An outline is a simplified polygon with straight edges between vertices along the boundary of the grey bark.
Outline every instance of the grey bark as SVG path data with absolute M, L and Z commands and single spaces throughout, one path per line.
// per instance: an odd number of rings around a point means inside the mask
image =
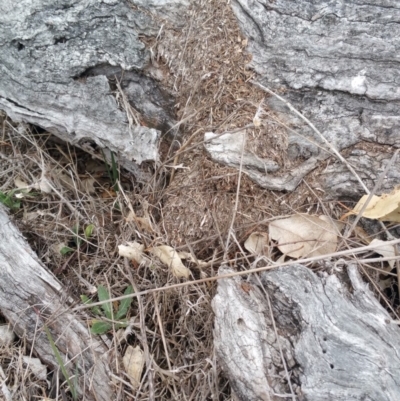
M 272 173 L 279 171 L 280 167 L 275 161 L 259 157 L 254 153 L 242 148 L 245 142 L 245 131 L 231 133 L 226 133 L 222 135 L 218 135 L 211 132 L 205 133 L 204 138 L 204 147 L 207 152 L 213 161 L 235 168 L 239 169 L 264 188 L 276 190 L 294 190 L 298 185 L 302 177 L 314 169 L 317 164 L 317 159 L 313 158 L 306 161 L 297 169 L 295 173 L 290 173 L 283 177 L 274 177 Z
M 138 168 L 144 161 L 158 161 L 158 145 L 161 129 L 170 128 L 174 122 L 165 103 L 166 96 L 160 92 L 157 81 L 142 75 L 150 60 L 150 53 L 140 39 L 141 35 L 157 35 L 160 23 L 149 12 L 154 7 L 155 14 L 163 12 L 171 18 L 170 22 L 178 21 L 178 12 L 182 16 L 186 1 L 161 1 L 157 6 L 151 1 L 138 0 L 139 9 L 134 2 L 115 0 L 59 0 L 55 1 L 39 0 L 23 0 L 19 2 L 5 0 L 0 3 L 0 106 L 13 120 L 31 123 L 41 127 L 75 145 L 83 147 L 88 142 L 95 143 L 95 147 L 108 149 L 115 152 L 121 163 L 139 178 L 146 179 L 146 173 Z M 112 85 L 109 80 L 111 74 L 121 79 L 124 71 L 129 71 L 121 85 L 126 88 L 134 102 L 148 127 L 137 125 L 129 126 L 126 114 L 119 108 Z
M 50 344 L 44 327 L 47 327 L 62 357 L 70 377 L 78 374 L 79 392 L 86 400 L 96 400 L 109 401 L 115 398 L 110 378 L 109 363 L 107 359 L 107 348 L 96 338 L 91 335 L 87 324 L 83 323 L 74 313 L 70 312 L 71 300 L 55 277 L 43 266 L 20 233 L 6 214 L 4 207 L 0 204 L 0 310 L 18 336 L 25 339 L 31 346 L 35 354 L 48 366 L 52 369 L 59 370 L 60 366 Z
M 350 198 L 357 198 L 363 193 L 363 189 L 358 181 L 350 171 L 341 162 L 336 162 L 331 164 L 323 171 L 321 176 L 323 185 L 325 190 L 325 199 Z M 353 166 L 357 166 L 358 173 L 360 177 L 369 189 L 373 188 L 378 178 L 384 171 L 391 158 L 390 154 L 378 152 L 359 150 L 353 150 L 347 158 L 347 161 Z M 399 159 L 397 159 L 397 163 L 393 164 L 386 175 L 376 194 L 389 193 L 400 183 L 400 176 Z
M 246 284 L 239 278 L 221 279 L 218 284 L 218 290 L 213 302 L 215 317 L 214 341 L 217 353 L 239 401 L 263 400 L 346 401 L 352 400 L 389 401 L 400 399 L 400 357 L 398 351 L 400 344 L 400 329 L 376 299 L 359 275 L 355 265 L 349 265 L 346 270 L 341 272 L 335 267 L 330 274 L 324 273 L 316 274 L 304 266 L 294 265 L 262 273 L 260 283 L 253 281 Z M 276 327 L 275 331 L 271 316 L 273 315 Z M 224 269 L 219 273 L 226 273 L 231 270 Z M 289 375 L 292 389 L 288 384 Z
M 363 141 L 386 145 L 389 152 L 391 146 L 399 148 L 400 144 L 400 119 L 398 111 L 400 104 L 400 72 L 398 67 L 400 47 L 400 9 L 397 0 L 374 1 L 370 2 L 351 0 L 326 1 L 300 0 L 295 2 L 290 0 L 232 0 L 232 6 L 243 32 L 249 39 L 249 50 L 253 56 L 252 65 L 259 74 L 259 81 L 271 89 L 282 93 L 284 97 L 313 122 L 331 144 L 339 150 L 352 146 Z M 329 155 L 304 137 L 326 148 L 319 137 L 301 120 L 293 115 L 284 104 L 271 96 L 268 103 L 282 121 L 296 130 L 301 136 L 288 132 L 289 138 L 288 156 L 293 161 L 305 160 L 298 170 L 293 171 L 286 175 L 277 174 L 281 185 L 256 179 L 264 188 L 293 190 L 292 179 L 299 182 L 309 170 L 305 167 L 312 161 L 324 159 Z M 337 193 L 352 196 L 354 192 L 337 183 Z M 392 166 L 396 176 L 400 175 L 400 164 Z M 357 171 L 363 172 L 365 165 L 354 165 Z M 332 177 L 338 173 L 331 171 Z

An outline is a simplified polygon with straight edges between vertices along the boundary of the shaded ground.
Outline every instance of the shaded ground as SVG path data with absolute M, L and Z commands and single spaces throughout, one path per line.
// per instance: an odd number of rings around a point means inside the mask
M 262 126 L 247 128 L 248 147 L 264 157 L 269 157 L 287 168 L 294 168 L 286 157 L 287 135 L 262 104 L 265 94 L 250 84 L 253 72 L 246 67 L 252 57 L 245 52 L 246 40 L 241 34 L 229 5 L 217 0 L 203 1 L 194 6 L 187 24 L 178 35 L 165 25 L 157 40 L 148 38 L 148 45 L 153 49 L 154 62 L 163 73 L 159 78 L 176 99 L 176 118 L 182 122 L 177 144 L 168 140 L 162 145 L 163 163 L 154 167 L 154 179 L 146 185 L 140 185 L 126 172 L 120 170 L 120 190 L 116 191 L 112 171 L 103 161 L 95 161 L 82 151 L 69 147 L 37 128 L 14 124 L 3 115 L 0 148 L 1 167 L 0 190 L 4 192 L 15 189 L 17 179 L 31 185 L 40 185 L 20 199 L 13 197 L 13 211 L 16 222 L 40 258 L 77 299 L 83 294 L 92 297 L 97 286 L 104 285 L 114 297 L 121 295 L 130 283 L 134 283 L 139 291 L 163 286 L 178 281 L 156 260 L 149 266 L 127 265 L 118 255 L 118 245 L 137 240 L 147 247 L 164 244 L 190 252 L 209 263 L 201 269 L 190 263 L 192 278 L 215 276 L 225 252 L 231 264 L 241 268 L 247 267 L 240 249 L 250 232 L 264 230 L 269 220 L 299 212 L 325 212 L 338 219 L 346 210 L 346 206 L 335 201 L 325 202 L 318 186 L 318 178 L 327 162 L 309 176 L 294 193 L 286 194 L 263 190 L 244 175 L 239 179 L 238 171 L 212 163 L 204 151 L 202 141 L 206 131 L 220 133 L 252 124 L 258 109 L 263 108 Z M 201 284 L 142 297 L 143 307 L 135 300 L 128 316 L 132 318 L 130 329 L 124 334 L 109 333 L 103 337 L 110 347 L 110 360 L 122 377 L 120 358 L 128 344 L 136 346 L 146 342 L 155 364 L 153 384 L 156 400 L 234 400 L 215 357 L 212 334 L 213 320 L 210 303 L 215 290 L 215 284 Z M 60 397 L 59 389 L 35 378 L 21 361 L 20 356 L 31 352 L 20 339 L 11 346 L 0 349 L 0 363 L 7 378 L 7 386 L 15 388 L 16 398 L 34 399 L 39 396 Z M 115 380 L 120 400 L 148 400 L 149 384 L 145 372 L 139 392 L 135 394 L 125 382 Z M 41 184 L 44 176 L 54 187 L 47 194 Z M 147 340 L 140 335 L 140 318 L 146 324 Z M 89 238 L 84 238 L 85 229 L 91 224 L 95 228 Z M 227 249 L 226 240 L 230 227 L 233 231 L 232 240 Z M 363 243 L 358 233 L 352 240 L 354 244 Z M 143 220 L 129 218 L 131 209 Z M 65 256 L 59 252 L 64 246 L 71 249 Z

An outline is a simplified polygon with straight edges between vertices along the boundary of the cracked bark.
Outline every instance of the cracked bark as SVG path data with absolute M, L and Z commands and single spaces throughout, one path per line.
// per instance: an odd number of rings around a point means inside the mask
M 400 399 L 400 357 L 397 351 L 400 346 L 400 329 L 383 308 L 358 273 L 355 265 L 348 265 L 342 270 L 336 265 L 326 263 L 331 273 L 313 273 L 310 269 L 298 264 L 261 273 L 261 283 L 254 280 L 245 282 L 240 278 L 221 279 L 218 283 L 218 290 L 213 302 L 215 317 L 214 341 L 217 354 L 239 401 L 273 400 L 336 401 L 360 400 L 389 401 Z M 267 294 L 269 298 L 277 330 L 273 327 Z M 231 269 L 221 269 L 219 274 L 230 273 Z M 287 374 L 282 358 L 282 354 L 287 370 Z
M 167 18 L 170 25 L 179 27 L 189 3 L 185 0 L 172 0 L 162 3 L 151 0 L 120 1 L 116 0 L 24 0 L 17 2 L 6 0 L 0 2 L 0 107 L 12 120 L 37 125 L 72 144 L 81 147 L 95 157 L 103 158 L 100 148 L 108 158 L 113 151 L 120 164 L 132 172 L 139 181 L 146 181 L 150 173 L 145 162 L 157 163 L 160 134 L 174 125 L 170 96 L 162 90 L 156 80 L 145 75 L 145 71 L 150 61 L 150 53 L 140 38 L 144 35 L 156 36 L 160 28 L 157 18 Z M 69 311 L 71 301 L 53 275 L 47 271 L 11 222 L 0 204 L 0 310 L 20 337 L 25 338 L 39 358 L 52 369 L 59 368 L 43 327 L 48 327 L 71 376 L 79 374 L 79 392 L 85 399 L 109 401 L 116 398 L 109 376 L 109 363 L 105 346 L 92 338 L 87 326 L 74 314 Z M 119 78 L 123 89 L 147 127 L 140 125 L 130 127 L 126 115 L 117 104 L 112 79 Z
M 232 6 L 243 32 L 249 39 L 249 51 L 253 54 L 252 66 L 259 74 L 261 83 L 275 91 L 282 92 L 284 97 L 314 123 L 328 141 L 339 151 L 363 142 L 382 144 L 386 149 L 379 152 L 380 165 L 373 163 L 374 153 L 363 159 L 352 158 L 356 171 L 361 174 L 366 170 L 376 169 L 377 175 L 384 167 L 385 160 L 390 159 L 391 148 L 400 146 L 400 120 L 398 113 L 400 102 L 400 79 L 398 54 L 400 49 L 400 10 L 395 0 L 389 0 L 375 4 L 355 0 L 334 2 L 303 0 L 294 2 L 289 0 L 233 0 Z M 252 178 L 265 188 L 292 190 L 310 170 L 304 167 L 311 160 L 324 160 L 329 155 L 316 145 L 325 146 L 319 137 L 301 120 L 292 114 L 283 103 L 272 97 L 268 101 L 269 106 L 275 111 L 280 120 L 297 131 L 301 136 L 288 131 L 289 141 L 287 154 L 292 163 L 300 163 L 300 169 L 292 171 L 285 176 L 278 173 L 263 180 L 257 177 Z M 324 174 L 325 189 L 329 197 L 354 196 L 354 189 L 348 185 L 340 184 L 338 178 L 339 172 L 329 169 Z M 398 184 L 400 165 L 396 164 L 390 173 L 389 181 L 393 184 Z M 367 186 L 372 190 L 375 182 L 367 179 Z M 336 194 L 332 191 L 330 183 L 333 179 L 335 183 Z
M 46 334 L 44 327 L 48 328 L 65 364 L 68 373 L 71 377 L 78 373 L 78 393 L 88 400 L 97 400 L 108 401 L 115 398 L 113 387 L 110 380 L 110 373 L 108 357 L 108 351 L 102 342 L 91 335 L 88 325 L 68 309 L 73 304 L 71 299 L 56 279 L 41 263 L 7 215 L 4 208 L 0 203 L 0 310 L 18 336 L 25 339 L 32 348 L 34 353 L 50 368 L 56 370 L 60 368 Z
M 145 76 L 144 71 L 150 61 L 150 53 L 140 39 L 141 35 L 156 36 L 159 30 L 159 23 L 151 14 L 169 18 L 168 23 L 178 26 L 188 4 L 185 0 L 173 0 L 160 5 L 150 0 L 125 1 L 59 0 L 49 3 L 44 0 L 24 0 L 17 3 L 9 0 L 0 3 L 0 109 L 4 110 L 12 120 L 26 122 L 39 126 L 76 146 L 89 138 L 108 156 L 114 152 L 122 165 L 135 174 L 140 181 L 149 179 L 149 172 L 140 167 L 144 162 L 157 162 L 161 130 L 170 128 L 174 123 L 171 107 L 167 107 L 171 101 L 154 79 Z M 135 85 L 122 84 L 131 100 L 141 99 L 134 104 L 139 110 L 147 127 L 140 125 L 129 128 L 126 114 L 120 109 L 107 76 L 111 70 L 120 78 L 127 72 L 128 83 L 132 83 L 132 77 L 136 77 Z M 93 156 L 102 158 L 101 152 L 94 152 Z M 96 68 L 100 73 L 90 75 Z

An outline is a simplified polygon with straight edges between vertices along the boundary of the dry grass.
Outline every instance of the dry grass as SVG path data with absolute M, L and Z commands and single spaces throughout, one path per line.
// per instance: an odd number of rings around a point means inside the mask
M 52 183 L 49 193 L 34 189 L 21 200 L 21 206 L 14 211 L 15 221 L 43 262 L 77 299 L 83 294 L 91 296 L 98 285 L 105 285 L 114 297 L 120 296 L 128 285 L 132 284 L 140 291 L 161 287 L 178 282 L 165 267 L 154 259 L 149 267 L 126 264 L 118 255 L 117 245 L 136 240 L 148 247 L 164 243 L 189 252 L 210 263 L 201 270 L 191 264 L 192 278 L 214 277 L 225 253 L 230 260 L 243 260 L 239 246 L 252 231 L 265 231 L 268 220 L 298 212 L 322 212 L 338 219 L 344 210 L 338 203 L 324 203 L 305 181 L 294 194 L 285 194 L 262 190 L 246 176 L 242 176 L 237 199 L 238 171 L 212 163 L 203 152 L 202 141 L 204 133 L 210 131 L 219 133 L 251 124 L 265 94 L 248 82 L 254 75 L 247 67 L 250 57 L 245 51 L 246 41 L 241 35 L 229 5 L 217 0 L 201 0 L 191 11 L 188 22 L 179 34 L 165 26 L 157 39 L 150 42 L 158 68 L 164 72 L 163 83 L 177 98 L 176 115 L 182 121 L 180 143 L 182 151 L 175 155 L 167 149 L 164 153 L 164 165 L 158 169 L 152 182 L 142 187 L 128 174 L 121 172 L 120 184 L 123 191 L 114 192 L 104 163 L 93 160 L 84 152 L 61 143 L 45 132 L 38 132 L 21 124 L 14 124 L 4 116 L 0 144 L 0 191 L 13 190 L 17 177 L 30 185 Z M 128 343 L 147 348 L 154 362 L 152 375 L 144 373 L 140 390 L 136 394 L 121 380 L 114 381 L 119 400 L 147 400 L 151 389 L 156 400 L 233 400 L 230 388 L 216 361 L 212 338 L 213 318 L 210 302 L 215 292 L 215 283 L 203 283 L 142 296 L 133 302 L 130 312 L 131 325 L 125 339 L 116 332 L 106 335 L 116 360 L 115 373 L 126 382 L 120 361 Z M 31 352 L 21 340 L 10 347 L 0 349 L 0 364 L 16 399 L 34 400 L 45 395 L 61 400 L 61 390 L 50 391 L 45 383 L 36 380 L 21 362 L 21 356 Z M 264 118 L 262 127 L 248 129 L 248 146 L 262 157 L 269 157 L 288 169 L 290 163 L 285 157 L 287 142 L 286 133 L 272 121 Z M 233 227 L 235 241 L 226 249 L 225 245 L 235 206 L 237 210 Z M 93 236 L 77 245 L 76 230 L 84 240 L 84 230 L 91 223 L 94 227 Z M 362 244 L 362 239 L 356 235 L 349 239 L 344 247 Z M 66 256 L 60 255 L 60 243 L 70 247 L 74 251 Z M 128 218 L 131 209 L 148 224 Z M 379 273 L 369 269 L 375 283 Z M 173 174 L 173 165 L 184 167 Z

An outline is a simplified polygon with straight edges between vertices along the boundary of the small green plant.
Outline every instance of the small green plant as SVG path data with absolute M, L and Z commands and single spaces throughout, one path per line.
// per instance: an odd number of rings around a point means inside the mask
M 114 152 L 111 151 L 111 169 L 110 167 L 105 156 L 104 152 L 103 151 L 103 156 L 107 171 L 108 174 L 111 182 L 112 183 L 112 187 L 115 192 L 118 192 L 119 188 L 118 186 L 119 178 L 119 173 L 118 168 L 115 157 Z
M 89 224 L 85 229 L 84 231 L 84 235 L 86 239 L 88 239 L 92 236 L 95 226 L 93 224 Z
M 78 371 L 78 367 L 76 367 L 76 370 L 74 383 L 72 383 L 69 375 L 61 356 L 56 345 L 50 332 L 47 326 L 43 325 L 44 329 L 46 333 L 48 340 L 56 358 L 57 362 L 59 365 L 62 373 L 67 382 L 70 389 L 73 400 L 78 400 L 77 383 Z
M 97 306 L 93 306 L 91 309 L 94 314 L 100 316 L 104 315 L 109 320 L 117 321 L 114 325 L 116 329 L 127 326 L 126 316 L 130 307 L 132 302 L 132 298 L 121 300 L 118 310 L 115 310 L 111 302 L 106 302 L 101 305 L 101 309 Z M 98 335 L 107 333 L 113 326 L 112 322 L 94 319 L 92 323 L 91 332 Z M 108 301 L 110 298 L 110 294 L 104 286 L 100 285 L 98 287 L 98 295 L 99 301 Z M 81 299 L 83 303 L 90 305 L 93 302 L 85 295 L 81 295 Z M 130 284 L 125 290 L 124 295 L 129 295 L 133 293 L 133 288 Z
M 15 196 L 16 190 L 12 190 L 10 191 L 4 192 L 0 191 L 0 203 L 7 207 L 13 211 L 14 211 L 18 210 L 21 206 L 21 201 L 17 198 Z
M 60 252 L 63 257 L 64 256 L 70 253 L 74 252 L 74 249 L 71 248 L 67 246 L 65 246 L 60 249 Z
M 76 248 L 80 248 L 82 244 L 83 240 L 83 239 L 79 234 L 79 224 L 76 224 L 76 225 L 72 227 L 73 237 L 71 242 L 69 242 L 69 246 L 63 246 L 60 250 L 61 255 L 63 256 L 67 255 L 76 251 L 75 247 Z M 84 230 L 84 236 L 83 234 L 84 239 L 89 240 L 92 236 L 95 228 L 94 224 L 89 224 Z

